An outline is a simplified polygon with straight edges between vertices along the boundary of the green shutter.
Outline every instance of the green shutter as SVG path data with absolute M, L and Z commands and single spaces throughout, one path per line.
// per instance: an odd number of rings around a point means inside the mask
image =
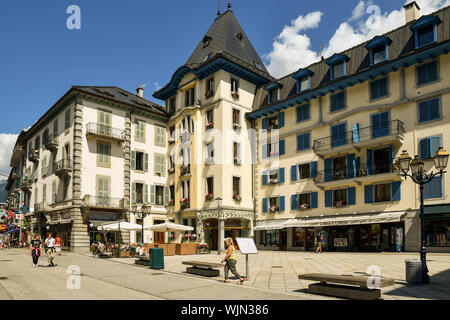
M 132 202 L 133 204 L 136 203 L 136 183 L 132 183 Z
M 150 202 L 153 206 L 155 204 L 156 200 L 156 194 L 155 189 L 156 189 L 154 185 L 151 185 L 150 188 Z M 148 196 L 148 185 L 146 185 L 147 194 L 147 198 Z M 148 200 L 148 198 L 146 199 Z
M 164 187 L 164 205 L 168 205 L 170 201 L 170 192 L 169 187 Z
M 136 169 L 136 151 L 131 151 L 131 169 L 134 170 Z
M 144 187 L 144 196 L 143 203 L 147 203 L 149 202 L 148 199 L 149 201 L 148 196 L 148 184 L 145 184 Z
M 148 172 L 148 163 L 149 157 L 148 153 L 145 153 L 144 156 L 144 171 L 147 172 Z

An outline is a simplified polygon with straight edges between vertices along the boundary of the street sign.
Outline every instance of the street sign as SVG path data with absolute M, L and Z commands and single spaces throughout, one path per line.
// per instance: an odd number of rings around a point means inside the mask
M 256 254 L 258 253 L 254 240 L 251 238 L 236 238 L 237 243 L 240 251 L 241 251 L 242 254 Z

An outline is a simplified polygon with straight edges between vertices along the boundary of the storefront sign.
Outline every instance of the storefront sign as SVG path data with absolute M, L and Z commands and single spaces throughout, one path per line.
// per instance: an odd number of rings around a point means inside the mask
M 337 247 L 347 247 L 348 245 L 348 239 L 346 238 L 335 238 L 334 241 L 334 246 Z

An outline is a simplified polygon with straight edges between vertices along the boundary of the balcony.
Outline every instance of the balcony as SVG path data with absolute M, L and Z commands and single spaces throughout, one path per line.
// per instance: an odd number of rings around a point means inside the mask
M 186 198 L 180 201 L 180 206 L 181 210 L 189 209 L 190 207 L 190 200 Z
M 39 160 L 40 155 L 40 151 L 38 150 L 34 150 L 29 153 L 29 158 L 28 156 L 29 161 L 34 162 L 38 162 Z
M 115 198 L 98 196 L 86 195 L 84 198 L 84 207 L 97 208 L 105 209 L 120 210 L 124 210 L 125 208 L 125 202 L 123 198 Z
M 356 166 L 348 166 L 341 170 L 326 170 L 318 172 L 316 177 L 313 179 L 315 184 L 319 187 L 331 187 L 343 184 L 344 183 L 348 183 L 348 180 L 352 180 L 360 185 L 364 180 L 373 180 L 374 175 L 380 178 L 394 177 L 398 175 L 398 173 L 388 161 L 376 161 L 371 164 L 364 163 Z
M 34 205 L 34 213 L 44 212 L 48 209 L 48 205 L 45 203 L 37 203 L 35 204 Z
M 28 176 L 24 176 L 22 179 L 21 188 L 22 190 L 27 191 L 31 191 L 32 187 L 32 180 Z
M 72 161 L 68 159 L 64 159 L 55 163 L 53 167 L 53 173 L 57 175 L 57 176 L 61 178 L 67 176 L 71 173 L 73 168 L 72 163 Z
M 58 136 L 54 134 L 52 134 L 43 138 L 44 147 L 48 150 L 52 152 L 57 150 L 59 145 L 58 140 Z
M 182 165 L 180 168 L 180 177 L 186 176 L 191 174 L 190 165 Z
M 126 140 L 126 134 L 125 130 L 110 127 L 105 125 L 94 123 L 88 123 L 86 129 L 86 135 L 88 138 L 91 137 L 97 137 L 105 139 L 110 140 L 116 141 L 120 143 Z
M 405 131 L 403 122 L 399 120 L 393 120 L 384 125 L 361 128 L 356 131 L 350 131 L 337 135 L 314 140 L 313 147 L 314 152 L 321 157 L 328 155 L 347 151 L 351 149 L 354 149 L 359 152 L 362 147 L 378 144 L 387 143 L 392 143 L 401 144 L 403 140 Z
M 190 143 L 191 141 L 191 135 L 188 130 L 184 130 L 180 135 L 181 142 L 182 146 L 184 144 Z

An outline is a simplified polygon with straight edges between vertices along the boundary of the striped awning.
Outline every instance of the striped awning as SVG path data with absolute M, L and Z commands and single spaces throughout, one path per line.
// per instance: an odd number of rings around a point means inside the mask
M 267 220 L 257 221 L 254 230 L 278 230 L 283 228 L 284 223 L 288 222 L 287 221 L 286 219 L 282 219 L 278 220 Z

